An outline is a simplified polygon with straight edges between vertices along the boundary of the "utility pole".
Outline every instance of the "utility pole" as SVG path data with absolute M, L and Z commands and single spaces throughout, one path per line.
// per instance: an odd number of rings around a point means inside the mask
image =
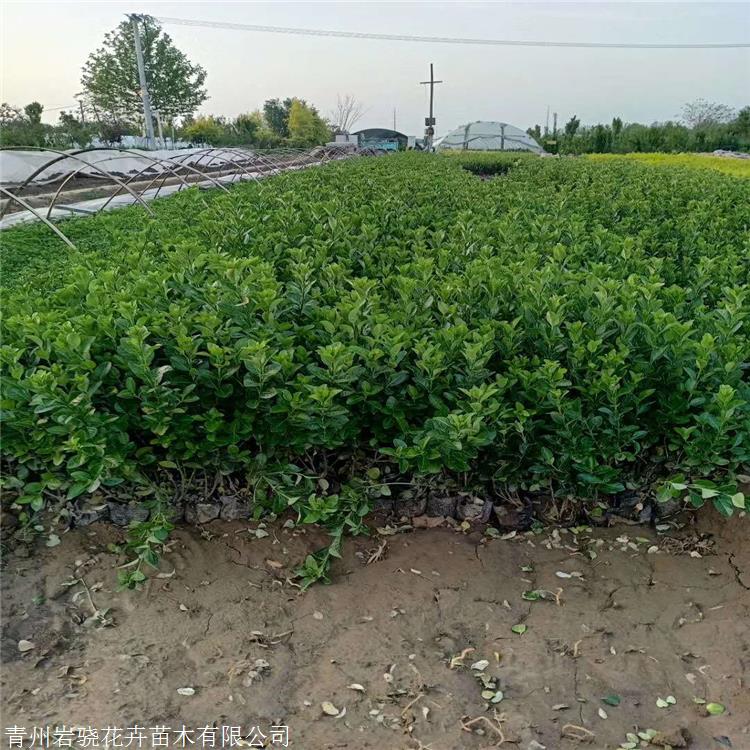
M 149 148 L 156 148 L 153 123 L 150 99 L 147 84 L 141 41 L 139 23 L 141 16 L 134 14 L 130 14 L 129 17 L 133 26 L 135 51 L 138 69 L 139 80 L 143 105 L 146 137 Z
M 443 83 L 442 79 L 437 81 L 434 78 L 433 63 L 430 63 L 430 80 L 420 82 L 420 86 L 429 84 L 430 89 L 429 110 L 429 117 L 425 119 L 425 145 L 427 151 L 431 151 L 435 130 L 435 119 L 433 110 L 434 98 L 434 88 L 435 84 Z
M 393 112 L 393 130 L 395 131 L 397 130 L 396 123 L 396 110 L 394 107 Z
M 557 134 L 557 129 L 558 113 L 554 111 L 553 116 L 553 138 L 555 138 Z
M 546 138 L 549 134 L 549 122 L 550 108 L 547 104 L 546 120 L 544 134 Z
M 161 119 L 160 115 L 160 111 L 158 109 L 153 111 L 156 117 L 158 129 L 159 139 L 161 143 L 162 148 L 166 148 L 166 143 L 164 139 Z

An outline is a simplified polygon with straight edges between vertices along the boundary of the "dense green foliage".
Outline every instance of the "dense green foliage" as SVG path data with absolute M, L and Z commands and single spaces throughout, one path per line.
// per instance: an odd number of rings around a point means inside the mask
M 129 18 L 121 22 L 117 28 L 106 34 L 102 46 L 90 54 L 82 70 L 81 84 L 86 98 L 91 108 L 113 120 L 139 124 L 142 120 L 142 99 L 135 48 L 134 26 Z M 206 71 L 199 65 L 192 63 L 182 51 L 177 48 L 156 19 L 150 16 L 140 16 L 140 36 L 145 72 L 152 108 L 159 111 L 164 119 L 192 114 L 208 97 L 205 89 Z
M 281 102 L 277 99 L 268 100 L 263 109 L 229 118 L 211 115 L 185 116 L 177 128 L 173 128 L 174 118 L 164 117 L 164 134 L 168 137 L 172 134 L 179 140 L 198 145 L 229 146 L 248 146 L 260 149 L 283 147 L 304 148 L 325 144 L 333 138 L 331 127 L 314 106 L 294 96 Z M 39 122 L 43 106 L 33 101 L 23 109 L 3 103 L 0 107 L 0 147 L 14 147 L 85 148 L 98 138 L 101 142 L 115 145 L 122 142 L 124 136 L 142 134 L 139 127 L 116 115 L 102 114 L 86 103 L 83 113 L 61 111 L 57 126 Z
M 22 503 L 41 508 L 42 490 L 71 498 L 157 471 L 195 466 L 256 476 L 264 467 L 306 463 L 325 475 L 326 457 L 357 456 L 363 473 L 376 461 L 387 461 L 408 477 L 440 472 L 496 487 L 508 484 L 598 497 L 683 474 L 676 486 L 714 478 L 722 511 L 731 512 L 731 477 L 750 456 L 750 239 L 750 182 L 707 171 L 653 168 L 634 163 L 485 156 L 447 157 L 407 154 L 380 159 L 353 160 L 237 187 L 229 194 L 189 191 L 154 204 L 158 218 L 149 221 L 138 208 L 64 224 L 80 250 L 71 254 L 40 225 L 4 233 L 3 454 Z M 367 509 L 346 493 L 327 501 L 318 484 L 305 513 L 324 521 L 345 501 L 357 518 Z
M 693 152 L 709 152 L 719 149 L 750 152 L 750 106 L 746 106 L 734 113 L 727 107 L 699 101 L 684 106 L 682 120 L 653 123 L 648 125 L 639 123 L 623 123 L 621 118 L 615 117 L 610 123 L 582 126 L 575 114 L 558 132 L 542 135 L 542 128 L 538 125 L 528 130 L 549 152 L 562 154 L 664 152 L 670 153 Z
M 37 102 L 32 102 L 22 109 L 5 103 L 0 106 L 0 147 L 46 147 L 62 149 L 88 146 L 99 132 L 103 138 L 112 134 L 112 123 L 97 124 L 90 122 L 83 122 L 77 117 L 66 111 L 60 112 L 58 126 L 40 122 L 44 107 Z
M 321 145 L 332 139 L 331 128 L 314 107 L 301 98 L 286 98 L 282 104 L 278 99 L 267 100 L 262 111 L 241 114 L 232 119 L 209 115 L 196 118 L 186 118 L 178 132 L 180 137 L 193 143 L 221 146 L 252 146 L 258 148 L 271 148 L 280 146 L 303 147 Z

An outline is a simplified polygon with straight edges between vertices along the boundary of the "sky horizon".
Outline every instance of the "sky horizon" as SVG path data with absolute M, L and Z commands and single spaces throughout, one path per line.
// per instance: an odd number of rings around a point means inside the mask
M 267 98 L 298 96 L 315 105 L 327 117 L 335 106 L 337 94 L 354 94 L 367 110 L 355 127 L 392 127 L 395 112 L 397 130 L 420 136 L 427 107 L 427 87 L 418 84 L 429 77 L 429 62 L 443 83 L 436 87 L 435 102 L 438 135 L 473 120 L 503 120 L 523 128 L 545 124 L 547 108 L 558 113 L 561 126 L 575 113 L 585 125 L 609 121 L 617 115 L 627 122 L 647 123 L 676 119 L 685 103 L 702 97 L 737 109 L 750 103 L 750 49 L 659 50 L 492 47 L 299 36 L 192 27 L 164 23 L 164 29 L 190 60 L 206 68 L 209 98 L 198 112 L 231 117 L 260 108 Z M 2 71 L 0 99 L 18 107 L 37 100 L 45 106 L 44 122 L 57 122 L 60 108 L 75 105 L 75 94 L 80 91 L 80 72 L 87 57 L 128 12 L 210 21 L 395 34 L 557 41 L 647 43 L 734 43 L 750 41 L 750 2 L 620 3 L 464 3 L 138 2 L 7 2 L 2 3 Z

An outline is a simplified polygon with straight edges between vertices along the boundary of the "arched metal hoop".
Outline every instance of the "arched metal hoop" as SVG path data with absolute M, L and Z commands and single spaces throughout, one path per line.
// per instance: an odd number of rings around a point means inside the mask
M 150 217 L 156 216 L 148 203 L 158 197 L 171 178 L 178 191 L 191 187 L 215 187 L 227 193 L 232 183 L 244 181 L 259 181 L 269 176 L 325 164 L 331 161 L 371 154 L 368 150 L 357 152 L 350 148 L 333 145 L 308 149 L 285 148 L 267 152 L 257 150 L 231 147 L 208 147 L 188 152 L 175 151 L 173 156 L 155 155 L 130 149 L 93 148 L 64 151 L 42 147 L 12 147 L 1 151 L 35 151 L 51 154 L 50 158 L 19 182 L 0 185 L 0 193 L 7 199 L 0 212 L 0 230 L 8 227 L 9 210 L 15 202 L 25 214 L 22 220 L 40 220 L 71 248 L 76 246 L 53 221 L 57 218 L 69 218 L 54 215 L 55 210 L 91 215 L 116 207 L 115 199 L 126 193 L 133 199 L 129 204 L 139 203 Z M 99 180 L 101 185 L 111 184 L 113 191 L 111 195 L 78 204 L 61 203 L 74 179 L 83 175 Z M 112 168 L 109 163 L 134 157 L 148 162 L 146 166 L 126 175 Z M 51 187 L 49 205 L 34 206 L 33 196 L 24 195 L 31 187 L 47 186 Z M 42 179 L 36 179 L 59 163 L 62 167 L 66 159 L 75 163 L 75 168 L 68 167 L 59 174 Z M 100 159 L 88 160 L 82 156 L 94 152 L 104 152 Z

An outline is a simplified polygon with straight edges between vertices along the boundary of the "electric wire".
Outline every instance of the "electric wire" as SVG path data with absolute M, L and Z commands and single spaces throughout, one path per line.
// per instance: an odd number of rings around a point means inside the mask
M 227 29 L 253 32 L 311 36 L 410 42 L 497 46 L 531 47 L 584 48 L 629 49 L 727 49 L 750 48 L 750 42 L 716 43 L 626 43 L 541 41 L 443 37 L 330 30 L 234 23 L 228 22 L 195 20 L 160 16 L 155 18 L 162 23 L 196 27 Z

